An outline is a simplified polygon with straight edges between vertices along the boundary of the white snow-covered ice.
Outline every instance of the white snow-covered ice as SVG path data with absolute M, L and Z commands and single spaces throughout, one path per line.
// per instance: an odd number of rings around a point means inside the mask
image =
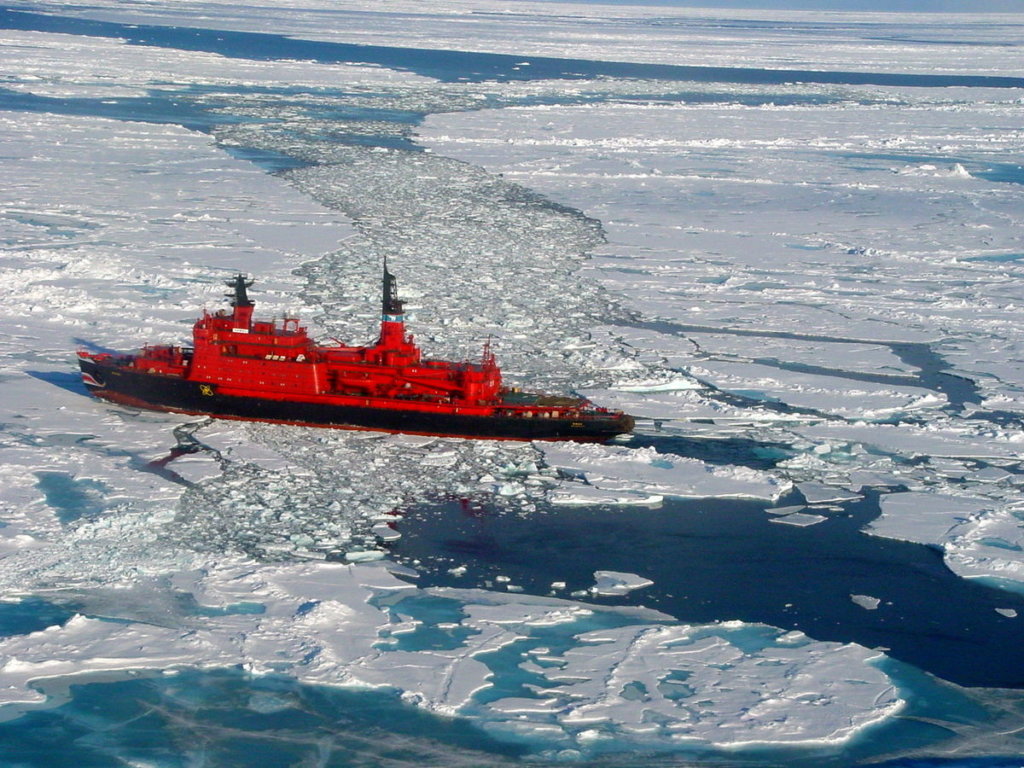
M 788 482 L 767 472 L 741 467 L 715 467 L 699 460 L 658 452 L 652 448 L 630 448 L 612 445 L 585 444 L 568 442 L 548 445 L 543 448 L 545 462 L 569 477 L 570 481 L 560 484 L 554 493 L 557 503 L 569 503 L 576 493 L 592 500 L 591 488 L 628 499 L 644 499 L 650 495 L 688 497 L 743 497 L 773 500 L 791 487 Z

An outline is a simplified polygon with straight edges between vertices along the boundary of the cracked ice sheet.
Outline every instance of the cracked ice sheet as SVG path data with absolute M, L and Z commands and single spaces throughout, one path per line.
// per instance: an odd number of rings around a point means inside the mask
M 583 4 L 517 2 L 513 14 L 507 4 L 493 0 L 452 0 L 427 7 L 415 2 L 373 3 L 366 0 L 290 0 L 262 3 L 258 15 L 232 2 L 183 0 L 154 4 L 100 1 L 81 8 L 52 3 L 34 3 L 30 7 L 89 18 L 192 27 L 200 17 L 205 28 L 257 31 L 338 42 L 506 53 L 518 56 L 544 56 L 689 65 L 735 67 L 738 60 L 748 67 L 937 73 L 1020 74 L 1005 46 L 1022 38 L 1019 16 L 1011 14 L 908 14 L 716 9 L 599 5 L 599 12 Z M 907 41 L 908 28 L 913 30 L 913 41 Z M 818 33 L 807 22 L 821 25 Z
M 1024 519 L 1022 509 L 1015 492 L 1008 503 L 966 494 L 957 495 L 920 491 L 912 491 L 883 496 L 879 502 L 883 513 L 864 530 L 869 534 L 935 546 L 942 550 L 944 559 L 949 568 L 963 577 L 987 579 L 1011 589 L 1021 590 L 1024 583 Z
M 482 165 L 602 219 L 609 239 L 590 266 L 594 276 L 648 318 L 697 325 L 709 331 L 727 326 L 755 333 L 745 337 L 702 336 L 701 353 L 762 357 L 760 331 L 806 334 L 850 340 L 938 342 L 937 351 L 950 353 L 953 364 L 978 380 L 993 406 L 1023 402 L 1024 372 L 1015 316 L 1020 300 L 1017 255 L 1023 252 L 1015 185 L 990 179 L 989 171 L 1024 156 L 1015 114 L 1020 91 L 828 88 L 807 87 L 805 96 L 829 94 L 835 100 L 825 104 L 743 106 L 734 104 L 608 104 L 583 107 L 537 106 L 482 113 L 433 115 L 420 127 L 421 142 L 437 151 Z M 828 344 L 814 363 L 841 370 L 851 350 L 848 344 Z M 784 361 L 805 362 L 805 349 L 788 358 L 773 339 L 773 353 Z M 672 342 L 652 337 L 645 354 Z
M 985 423 L 942 423 L 923 426 L 904 424 L 899 425 L 855 423 L 849 424 L 831 422 L 812 425 L 802 425 L 797 430 L 800 435 L 812 440 L 829 444 L 859 444 L 879 451 L 909 458 L 938 458 L 945 457 L 989 460 L 1018 461 L 1024 451 L 1024 436 L 1019 429 L 998 430 Z
M 565 481 L 552 494 L 552 502 L 564 504 L 578 503 L 580 496 L 591 503 L 596 495 L 606 503 L 629 503 L 649 499 L 651 494 L 702 498 L 715 497 L 776 499 L 791 487 L 789 482 L 767 472 L 736 466 L 713 466 L 697 460 L 666 453 L 659 453 L 653 448 L 632 449 L 621 446 L 566 442 L 541 445 L 545 462 L 561 471 L 585 479 L 586 485 Z
M 232 58 L 199 51 L 185 51 L 146 46 L 131 45 L 120 39 L 0 29 L 0 72 L 4 72 L 3 85 L 6 89 L 53 98 L 104 98 L 147 97 L 151 88 L 175 90 L 197 85 L 229 85 L 233 87 L 264 85 L 279 87 L 285 82 L 291 88 L 332 88 L 371 85 L 375 86 L 432 82 L 410 74 L 376 67 L 289 61 L 261 61 Z
M 905 363 L 884 345 L 817 341 L 783 338 L 762 337 L 758 339 L 756 350 L 751 350 L 750 339 L 726 334 L 709 334 L 688 332 L 685 337 L 699 349 L 713 349 L 716 355 L 743 357 L 755 352 L 758 359 L 773 359 L 814 366 L 827 366 L 836 364 L 837 357 L 841 360 L 840 371 L 883 373 L 896 375 L 914 373 L 917 369 Z
M 945 396 L 920 387 L 868 383 L 835 377 L 794 372 L 758 364 L 700 360 L 688 367 L 688 372 L 700 380 L 705 381 L 724 391 L 743 395 L 752 399 L 783 402 L 791 406 L 837 415 L 850 419 L 881 420 L 921 410 L 939 408 L 947 404 Z
M 0 138 L 5 148 L 6 183 L 0 193 L 0 220 L 5 226 L 0 252 L 0 308 L 11 320 L 1 338 L 6 369 L 13 355 L 64 364 L 77 339 L 128 350 L 146 342 L 180 343 L 187 335 L 200 307 L 222 303 L 224 278 L 237 270 L 261 275 L 261 311 L 270 314 L 294 308 L 298 280 L 289 272 L 303 260 L 328 248 L 352 231 L 343 219 L 247 163 L 216 149 L 208 137 L 176 126 L 140 124 L 94 118 L 0 112 Z
M 887 676 L 871 663 L 880 655 L 859 645 L 813 642 L 801 634 L 737 622 L 704 626 L 675 625 L 668 616 L 644 609 L 597 607 L 551 598 L 503 595 L 477 590 L 419 589 L 390 575 L 387 565 L 294 564 L 269 566 L 225 561 L 174 577 L 174 587 L 204 607 L 226 608 L 227 616 L 179 616 L 156 623 L 148 610 L 137 619 L 123 611 L 117 622 L 77 615 L 64 624 L 26 635 L 0 639 L 0 702 L 7 705 L 43 704 L 44 698 L 31 684 L 46 679 L 127 670 L 240 666 L 255 674 L 287 674 L 304 683 L 398 690 L 406 701 L 438 713 L 469 716 L 496 733 L 529 737 L 540 746 L 587 748 L 596 738 L 620 736 L 623 749 L 702 743 L 712 745 L 840 743 L 897 713 L 902 706 Z M 441 598 L 457 601 L 462 619 L 433 629 L 451 637 L 449 646 L 420 651 L 402 650 L 401 637 L 430 620 L 410 620 L 387 606 Z M 521 667 L 541 678 L 531 698 L 476 699 L 476 693 L 492 688 L 505 675 L 519 675 Z M 232 606 L 255 601 L 265 606 L 264 614 L 232 613 Z M 558 658 L 559 668 L 539 668 L 532 660 L 544 647 L 545 658 Z M 491 652 L 517 647 L 510 660 L 499 660 Z M 145 606 L 144 587 L 133 604 Z M 551 650 L 555 638 L 564 651 Z

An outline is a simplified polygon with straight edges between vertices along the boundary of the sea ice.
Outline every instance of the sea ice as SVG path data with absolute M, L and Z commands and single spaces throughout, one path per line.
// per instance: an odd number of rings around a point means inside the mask
M 902 539 L 935 546 L 942 550 L 946 564 L 955 572 L 965 577 L 982 578 L 994 583 L 1012 586 L 1024 581 L 1024 529 L 1015 495 L 1011 501 L 971 496 L 961 492 L 958 496 L 921 491 L 885 495 L 881 500 L 882 515 L 868 526 L 867 532 L 876 535 Z
M 941 544 L 948 538 L 955 535 L 956 529 L 969 525 L 991 506 L 990 500 L 965 496 L 946 496 L 934 493 L 920 492 L 894 493 L 883 497 L 880 502 L 882 514 L 868 526 L 867 531 L 877 535 L 914 541 L 920 543 Z
M 607 596 L 619 596 L 651 585 L 655 582 L 635 574 L 612 571 L 594 571 L 595 585 L 591 588 L 591 592 L 596 595 Z
M 41 98 L 104 100 L 166 92 L 244 123 L 202 134 L 171 125 L 23 111 L 0 113 L 6 167 L 0 212 L 1 337 L 0 586 L 5 600 L 47 589 L 84 611 L 61 626 L 0 640 L 0 700 L 40 703 L 33 681 L 104 671 L 242 666 L 254 674 L 288 674 L 309 683 L 393 689 L 431 711 L 472 717 L 502 733 L 541 737 L 570 756 L 620 746 L 836 744 L 897 713 L 902 704 L 871 650 L 738 623 L 686 627 L 659 613 L 476 590 L 421 590 L 394 577 L 394 564 L 301 562 L 316 557 L 380 558 L 381 515 L 439 498 L 508 491 L 494 502 L 518 510 L 550 500 L 656 503 L 663 495 L 777 498 L 796 481 L 819 502 L 848 499 L 837 479 L 913 488 L 884 498 L 873 532 L 939 545 L 958 573 L 1023 581 L 1021 529 L 1012 473 L 976 472 L 965 497 L 954 465 L 938 466 L 934 456 L 1019 462 L 1019 429 L 974 421 L 899 345 L 926 344 L 979 384 L 981 409 L 1024 410 L 1024 347 L 1016 337 L 1021 244 L 1015 186 L 986 177 L 1019 155 L 1019 92 L 1006 90 L 604 81 L 443 85 L 390 69 L 291 61 L 259 62 L 90 38 L 6 30 L 0 50 L 6 89 Z M 594 398 L 687 430 L 792 446 L 798 455 L 769 472 L 727 467 L 626 446 L 516 446 L 215 423 L 117 408 L 88 400 L 76 380 L 71 349 L 80 342 L 113 349 L 185 338 L 198 306 L 220 306 L 223 278 L 238 270 L 259 273 L 262 311 L 307 313 L 315 331 L 358 339 L 373 333 L 380 253 L 399 258 L 410 315 L 432 352 L 463 355 L 492 332 L 509 380 L 561 391 L 586 387 Z M 901 15 L 874 16 L 872 25 L 815 13 L 846 30 L 850 40 L 793 47 L 792 13 L 614 8 L 601 19 L 568 5 L 524 5 L 513 15 L 488 0 L 425 13 L 420 5 L 269 4 L 258 14 L 219 2 L 127 6 L 102 0 L 87 7 L 35 4 L 60 15 L 242 29 L 364 43 L 461 47 L 469 35 L 477 49 L 650 61 L 755 65 L 785 49 L 769 66 L 1017 73 L 1005 52 L 1010 20 L 932 16 L 916 30 L 929 45 L 907 44 Z M 312 115 L 279 89 L 281 77 L 299 88 L 353 91 L 353 106 L 372 109 L 389 87 L 394 109 L 434 113 L 417 138 L 432 154 L 324 142 L 338 123 Z M 310 166 L 281 176 L 268 176 L 212 144 L 280 153 Z M 457 605 L 458 620 L 436 621 L 414 604 L 441 598 Z M 415 648 L 423 628 L 447 638 L 441 649 Z M 793 525 L 825 518 L 795 509 L 779 519 Z M 165 461 L 188 434 L 198 452 Z M 605 579 L 614 590 L 639 583 L 618 573 Z M 909 417 L 915 423 L 865 424 L 856 419 Z M 526 671 L 536 683 L 499 695 Z M 320 92 L 308 96 L 312 111 L 334 103 Z M 762 398 L 761 404 L 728 399 L 722 389 Z M 182 612 L 178 597 L 189 597 L 201 611 Z M 482 111 L 518 99 L 533 106 Z M 719 20 L 754 17 L 764 23 L 734 25 Z
M 1019 233 L 1010 222 L 1015 186 L 993 172 L 1005 156 L 1018 156 L 1021 144 L 1013 117 L 1018 91 L 804 86 L 788 91 L 800 104 L 744 103 L 752 88 L 728 104 L 643 102 L 578 105 L 531 105 L 502 110 L 431 115 L 419 130 L 419 141 L 435 151 L 483 166 L 601 219 L 608 239 L 585 269 L 632 309 L 635 322 L 619 326 L 618 336 L 635 350 L 637 360 L 674 369 L 704 388 L 636 391 L 637 378 L 594 390 L 601 401 L 655 421 L 654 433 L 732 435 L 790 444 L 797 453 L 776 465 L 780 478 L 819 485 L 827 474 L 837 501 L 866 485 L 927 490 L 939 497 L 963 495 L 960 478 L 987 509 L 951 540 L 935 517 L 883 518 L 875 526 L 918 541 L 943 542 L 947 561 L 958 573 L 995 578 L 1005 584 L 1018 577 L 1019 520 L 1006 508 L 1010 479 L 969 466 L 940 467 L 939 459 L 999 461 L 1017 467 L 1022 443 L 1016 421 L 1024 388 L 1024 367 L 1017 333 Z M 592 493 L 603 499 L 625 487 L 595 480 Z M 598 470 L 566 464 L 589 479 Z M 653 484 L 645 467 L 646 490 L 667 491 Z
M 684 497 L 747 497 L 773 500 L 790 488 L 786 481 L 767 472 L 741 467 L 718 467 L 700 461 L 671 454 L 658 453 L 654 448 L 631 449 L 621 446 L 569 443 L 543 445 L 545 462 L 566 475 L 584 479 L 588 486 L 598 489 L 590 498 L 614 499 L 620 494 L 638 504 L 644 493 Z M 558 488 L 572 494 L 578 493 L 576 484 L 567 482 Z
M 176 582 L 202 606 L 226 606 L 257 600 L 266 608 L 262 613 L 207 612 L 163 625 L 126 618 L 116 622 L 78 615 L 62 625 L 31 634 L 0 639 L 0 698 L 3 704 L 40 704 L 44 698 L 31 684 L 49 678 L 128 670 L 242 665 L 253 674 L 288 673 L 305 682 L 361 688 L 398 688 L 405 700 L 443 714 L 483 716 L 493 730 L 513 732 L 528 725 L 536 735 L 555 726 L 545 741 L 568 741 L 585 750 L 590 729 L 625 739 L 624 745 L 670 745 L 683 739 L 710 744 L 760 743 L 787 744 L 842 741 L 897 712 L 902 705 L 884 674 L 870 663 L 878 654 L 858 646 L 802 641 L 796 644 L 784 633 L 738 622 L 700 627 L 673 624 L 668 616 L 643 609 L 588 606 L 563 600 L 471 590 L 421 590 L 391 576 L 386 564 L 348 566 L 335 563 L 264 565 L 223 562 L 183 576 Z M 453 639 L 449 646 L 414 651 L 381 639 L 412 637 L 426 619 L 396 623 L 419 599 L 456 600 L 463 619 L 435 627 Z M 518 666 L 530 665 L 539 682 L 530 696 L 476 697 Z M 598 573 L 597 577 L 631 589 L 650 583 L 632 574 Z M 532 660 L 537 653 L 559 664 L 539 667 Z M 745 631 L 761 637 L 756 647 L 741 638 Z M 557 636 L 561 651 L 549 647 Z M 699 717 L 690 705 L 699 702 Z
M 816 514 L 800 512 L 770 517 L 770 522 L 801 527 L 805 527 L 826 521 L 827 517 Z
M 303 39 L 431 49 L 472 50 L 503 53 L 516 57 L 515 67 L 527 69 L 535 56 L 732 68 L 739 62 L 750 68 L 872 72 L 963 73 L 1020 75 L 1000 45 L 1008 38 L 1019 39 L 1019 21 L 1014 14 L 962 14 L 877 12 L 852 15 L 847 12 L 716 7 L 712 9 L 650 5 L 603 5 L 598 15 L 573 3 L 531 2 L 517 4 L 513 14 L 505 3 L 492 0 L 451 0 L 425 14 L 419 2 L 395 2 L 383 7 L 363 2 L 336 3 L 324 0 L 267 4 L 258 13 L 216 0 L 125 6 L 113 0 L 101 0 L 81 8 L 43 2 L 32 5 L 86 18 L 116 19 L 125 23 L 194 26 L 198 15 L 204 27 L 283 34 Z M 914 41 L 907 40 L 907 28 L 914 30 Z
M 843 488 L 816 482 L 801 482 L 796 486 L 808 504 L 820 504 L 850 501 L 861 498 L 860 494 L 849 491 Z
M 881 603 L 880 599 L 868 595 L 858 594 L 851 594 L 850 598 L 853 603 L 866 610 L 876 610 Z

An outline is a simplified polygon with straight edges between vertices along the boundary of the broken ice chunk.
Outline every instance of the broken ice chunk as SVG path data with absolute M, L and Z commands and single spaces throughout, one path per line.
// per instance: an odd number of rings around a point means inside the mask
M 345 559 L 349 562 L 355 563 L 368 562 L 383 559 L 385 555 L 384 551 L 374 550 L 368 550 L 366 551 L 350 551 L 345 553 Z
M 798 490 L 803 494 L 806 501 L 810 504 L 830 503 L 857 500 L 861 498 L 860 494 L 841 488 L 813 482 L 797 483 Z
M 590 590 L 594 595 L 613 596 L 620 596 L 632 591 L 650 586 L 655 582 L 635 574 L 612 571 L 595 571 L 594 575 L 596 583 Z
M 881 602 L 879 598 L 861 594 L 851 594 L 850 598 L 853 603 L 866 610 L 876 610 Z
M 827 519 L 827 517 L 821 515 L 798 512 L 782 516 L 777 516 L 770 518 L 770 522 L 805 527 L 819 523 Z
M 396 540 L 400 538 L 402 534 L 397 530 L 387 523 L 378 523 L 372 527 L 372 533 L 382 541 L 388 542 Z
M 765 509 L 765 512 L 770 515 L 781 516 L 791 515 L 800 512 L 807 508 L 803 505 L 792 505 L 794 506 L 789 506 Z

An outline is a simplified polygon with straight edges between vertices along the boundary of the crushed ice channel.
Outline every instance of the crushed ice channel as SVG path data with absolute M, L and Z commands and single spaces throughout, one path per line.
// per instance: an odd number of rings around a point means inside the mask
M 43 597 L 74 612 L 65 622 L 0 638 L 0 699 L 8 716 L 45 703 L 40 681 L 128 670 L 241 667 L 253 675 L 285 674 L 305 683 L 397 691 L 404 701 L 442 715 L 468 717 L 496 735 L 566 759 L 610 750 L 843 744 L 907 708 L 884 651 L 752 622 L 684 623 L 654 609 L 517 592 L 509 579 L 486 588 L 416 587 L 415 574 L 386 556 L 405 512 L 444 499 L 484 500 L 494 513 L 518 519 L 559 507 L 611 505 L 624 511 L 674 498 L 740 498 L 783 507 L 773 519 L 818 523 L 869 488 L 903 488 L 907 504 L 949 496 L 930 519 L 909 533 L 898 523 L 901 494 L 886 495 L 873 534 L 941 546 L 970 573 L 1020 582 L 1015 438 L 997 425 L 965 425 L 942 410 L 943 396 L 899 383 L 875 387 L 837 408 L 821 381 L 784 376 L 733 346 L 688 369 L 694 342 L 652 343 L 636 318 L 683 321 L 663 309 L 678 298 L 659 293 L 640 303 L 644 281 L 679 267 L 650 255 L 643 278 L 616 286 L 582 269 L 589 253 L 609 260 L 607 212 L 541 184 L 478 158 L 460 159 L 437 138 L 434 153 L 398 148 L 406 127 L 308 118 L 301 97 L 234 93 L 215 108 L 225 116 L 215 140 L 177 126 L 85 116 L 0 112 L 9 176 L 2 198 L 3 401 L 0 589 L 8 602 Z M 376 321 L 377 277 L 382 256 L 393 262 L 414 334 L 438 358 L 474 356 L 490 334 L 508 379 L 527 388 L 586 392 L 649 418 L 638 441 L 602 446 L 534 446 L 230 424 L 133 412 L 88 401 L 76 381 L 69 352 L 79 342 L 113 349 L 184 338 L 198 307 L 219 305 L 223 279 L 238 269 L 257 274 L 257 307 L 266 314 L 299 313 L 318 336 L 369 341 Z M 368 92 L 394 89 L 393 109 L 466 109 L 491 97 L 483 88 L 435 89 L 416 76 L 334 65 Z M 66 66 L 62 75 L 36 88 L 26 73 L 18 87 L 29 93 L 78 97 L 99 86 L 67 63 L 78 57 L 57 36 L 9 32 Z M 786 448 L 767 463 L 706 462 L 683 446 L 690 419 L 698 437 Z M 637 571 L 594 568 L 591 596 L 642 598 L 651 584 Z M 131 70 L 136 51 L 99 39 L 81 42 L 101 65 Z M 860 365 L 908 374 L 906 363 L 865 342 Z M 988 400 L 1017 409 L 1008 369 L 985 385 Z M 273 177 L 241 158 L 292 159 Z M 576 85 L 577 93 L 602 88 L 632 97 L 636 83 Z M 553 85 L 521 84 L 522 100 L 549 98 Z M 295 75 L 317 88 L 324 73 L 295 63 Z M 819 344 L 800 348 L 813 365 L 833 355 Z M 894 341 L 929 341 L 917 330 L 884 337 Z M 207 111 L 218 97 L 207 91 L 190 97 Z M 389 141 L 347 142 L 358 133 L 387 135 Z M 211 64 L 193 60 L 207 89 Z M 179 65 L 146 57 L 146 68 Z M 997 620 L 1014 621 L 1009 600 Z M 764 408 L 775 399 L 794 408 Z

